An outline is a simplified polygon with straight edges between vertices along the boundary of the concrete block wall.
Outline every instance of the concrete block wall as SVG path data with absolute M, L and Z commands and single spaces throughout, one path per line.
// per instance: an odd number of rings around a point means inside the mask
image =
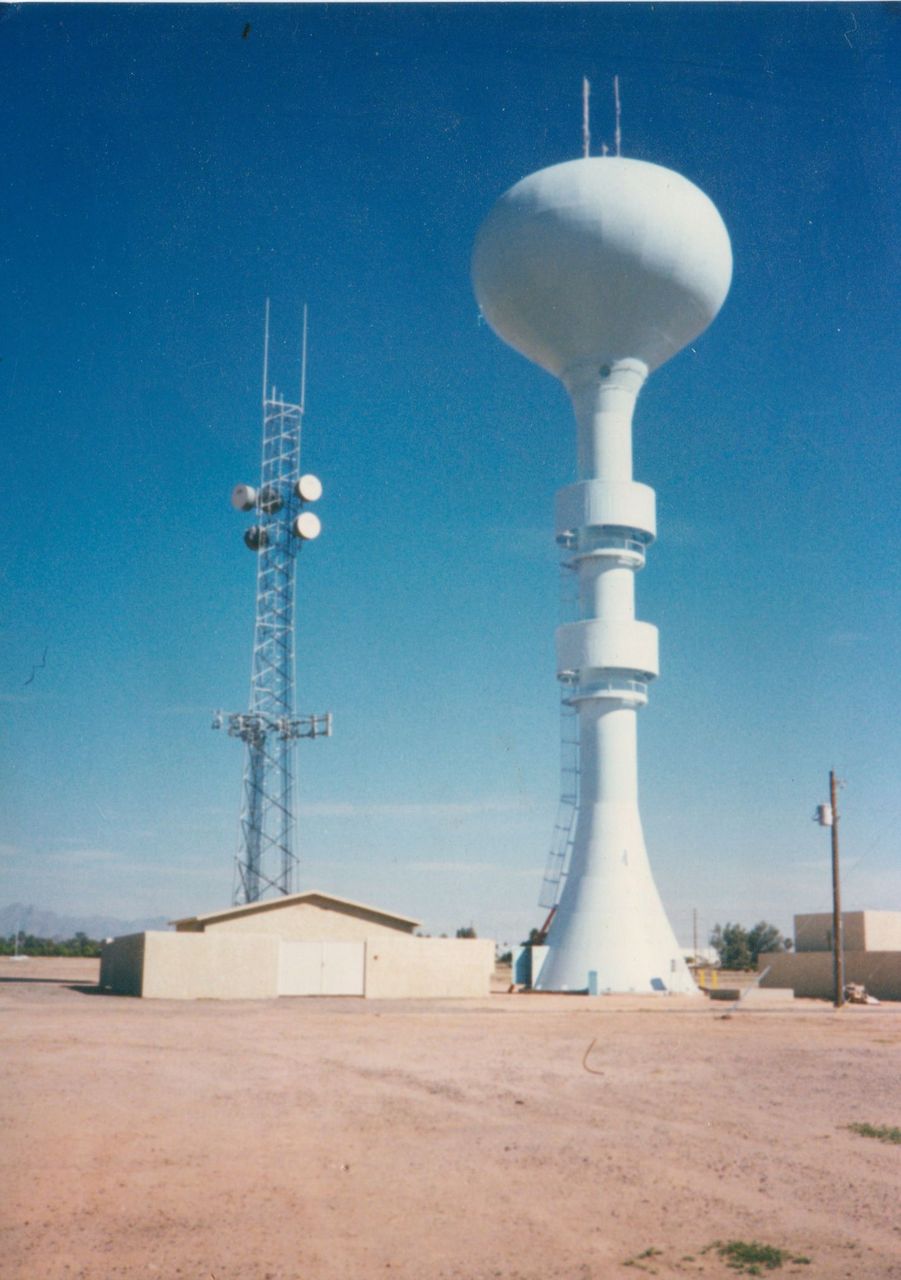
M 143 975 L 145 940 L 146 934 L 138 933 L 130 935 L 124 935 L 103 944 L 101 951 L 101 959 L 99 984 L 101 989 L 122 995 L 141 996 L 143 992 Z
M 101 961 L 101 986 L 115 993 L 161 999 L 267 999 L 279 995 L 281 975 L 285 979 L 281 938 L 272 933 L 255 934 L 224 929 L 201 932 L 151 932 L 119 938 L 104 946 Z M 395 933 L 381 938 L 370 938 L 365 944 L 364 978 L 361 993 L 371 998 L 488 997 L 494 964 L 494 942 L 482 939 L 468 940 L 414 938 Z M 353 945 L 332 941 L 322 945 L 338 950 Z M 329 994 L 328 981 L 321 988 L 322 994 Z
M 859 951 L 901 951 L 901 911 L 869 911 L 842 912 L 843 945 L 846 952 Z M 795 948 L 797 952 L 816 952 L 831 951 L 833 918 L 831 912 L 799 915 L 794 916 Z
M 833 918 L 831 913 L 814 913 L 794 916 L 795 951 L 800 953 L 817 952 L 831 952 Z M 864 912 L 844 912 L 842 916 L 842 924 L 844 945 L 847 950 L 862 951 L 866 949 L 865 939 Z
M 247 934 L 210 936 L 200 933 L 147 932 L 118 938 L 103 946 L 101 958 L 100 987 L 116 994 L 170 999 L 227 998 L 269 998 L 277 995 L 279 940 L 273 936 Z
M 864 911 L 866 950 L 872 952 L 901 951 L 901 912 L 889 911 Z
M 368 998 L 429 998 L 440 997 L 459 998 L 488 997 L 494 965 L 494 942 L 483 939 L 469 939 L 399 938 L 368 940 L 366 950 L 365 992 Z
M 809 951 L 797 953 L 771 953 L 760 956 L 759 968 L 769 967 L 769 972 L 760 984 L 762 988 L 791 987 L 797 997 L 832 999 L 834 992 L 832 953 L 825 951 Z M 876 952 L 859 950 L 844 952 L 845 982 L 863 984 L 869 993 L 881 1000 L 901 1001 L 901 951 Z
M 271 935 L 219 933 L 208 934 L 155 932 L 145 934 L 143 995 L 147 998 L 188 999 L 262 999 L 275 997 L 278 991 L 279 939 Z

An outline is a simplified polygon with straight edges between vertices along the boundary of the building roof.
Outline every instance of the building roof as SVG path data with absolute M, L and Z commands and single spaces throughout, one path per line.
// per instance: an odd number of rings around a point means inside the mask
M 363 903 L 350 900 L 316 890 L 309 891 L 262 900 L 247 904 L 170 921 L 170 925 L 202 924 L 272 910 L 278 910 L 290 904 L 319 899 L 325 906 L 338 910 L 362 911 L 389 921 L 415 927 L 420 925 L 421 921 Z

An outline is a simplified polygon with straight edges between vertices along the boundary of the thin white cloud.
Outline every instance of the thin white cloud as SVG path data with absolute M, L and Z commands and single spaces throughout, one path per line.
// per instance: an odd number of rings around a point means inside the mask
M 483 538 L 493 550 L 510 555 L 517 559 L 525 558 L 534 563 L 544 557 L 556 557 L 559 553 L 559 549 L 555 544 L 551 520 L 532 526 L 524 525 L 511 528 L 503 525 L 490 525 L 483 531 Z
M 682 549 L 689 549 L 710 544 L 710 530 L 705 531 L 700 525 L 678 517 L 666 518 L 661 534 L 671 547 Z
M 185 860 L 164 864 L 157 861 L 138 861 L 129 859 L 127 863 L 129 872 L 135 874 L 144 872 L 161 877 L 169 885 L 175 872 L 180 879 L 189 878 L 206 878 L 220 875 L 223 865 L 228 869 L 228 863 L 223 864 L 217 853 L 212 859 Z
M 406 868 L 431 872 L 461 874 L 491 872 L 503 874 L 507 878 L 524 878 L 529 879 L 542 875 L 542 868 L 516 868 L 504 863 L 455 860 L 426 860 L 408 859 L 403 864 Z
M 124 856 L 119 852 L 108 849 L 82 846 L 69 849 L 59 849 L 47 852 L 44 857 L 68 866 L 89 866 L 121 861 Z
M 237 807 L 225 806 L 202 806 L 198 805 L 191 808 L 191 818 L 179 821 L 167 821 L 164 826 L 152 832 L 141 832 L 137 834 L 160 837 L 162 832 L 184 835 L 203 833 L 209 834 L 224 819 L 237 821 L 238 815 Z
M 152 709 L 151 714 L 159 716 L 173 716 L 212 717 L 214 709 L 206 705 L 188 704 L 175 704 Z
M 452 802 L 400 802 L 390 803 L 316 802 L 300 805 L 300 811 L 304 816 L 315 817 L 409 817 L 413 818 L 454 817 L 465 817 L 491 813 L 527 812 L 535 807 L 534 801 L 518 798 L 489 798 L 483 800 Z
M 443 872 L 457 874 L 477 873 L 500 870 L 500 866 L 496 864 L 480 862 L 468 862 L 457 860 L 417 860 L 413 859 L 406 861 L 403 865 L 408 868 L 429 872 Z
M 78 836 L 68 835 L 57 835 L 49 837 L 48 843 L 51 847 L 59 849 L 71 848 L 75 849 L 89 847 L 93 847 L 90 835 L 83 834 Z M 158 833 L 155 829 L 145 828 L 128 828 L 116 827 L 116 839 L 143 840 L 156 838 Z M 113 819 L 105 819 L 109 824 Z

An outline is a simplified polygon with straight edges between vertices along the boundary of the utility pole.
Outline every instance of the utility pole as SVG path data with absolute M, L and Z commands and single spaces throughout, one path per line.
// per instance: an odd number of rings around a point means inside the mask
M 837 1009 L 844 1005 L 844 961 L 839 866 L 839 844 L 838 835 L 839 815 L 837 801 L 838 781 L 833 770 L 829 773 L 831 820 L 832 884 L 833 888 L 833 931 L 834 1004 Z
M 844 1005 L 844 969 L 843 936 L 840 889 L 838 828 L 839 818 L 837 799 L 838 787 L 842 784 L 833 771 L 829 772 L 829 787 L 830 799 L 829 804 L 818 804 L 814 818 L 820 826 L 831 828 L 833 907 L 832 941 L 834 985 L 834 1004 L 837 1009 Z

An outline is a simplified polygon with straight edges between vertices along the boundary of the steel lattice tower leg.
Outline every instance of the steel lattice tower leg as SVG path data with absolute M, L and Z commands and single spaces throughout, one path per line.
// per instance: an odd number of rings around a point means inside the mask
M 231 501 L 238 510 L 257 512 L 259 521 L 245 532 L 245 544 L 258 555 L 255 626 L 249 711 L 227 714 L 228 733 L 246 743 L 243 795 L 233 897 L 236 904 L 253 902 L 269 893 L 289 894 L 295 890 L 296 866 L 293 791 L 294 744 L 298 738 L 331 734 L 331 715 L 298 717 L 295 713 L 295 586 L 297 553 L 303 542 L 317 537 L 320 530 L 319 519 L 304 507 L 322 494 L 317 477 L 300 474 L 300 447 L 304 408 L 306 356 L 306 311 L 304 315 L 302 374 L 300 404 L 288 403 L 268 383 L 269 307 L 267 301 L 264 344 L 262 409 L 263 428 L 260 488 L 237 485 Z M 223 713 L 216 713 L 214 727 L 223 727 Z

